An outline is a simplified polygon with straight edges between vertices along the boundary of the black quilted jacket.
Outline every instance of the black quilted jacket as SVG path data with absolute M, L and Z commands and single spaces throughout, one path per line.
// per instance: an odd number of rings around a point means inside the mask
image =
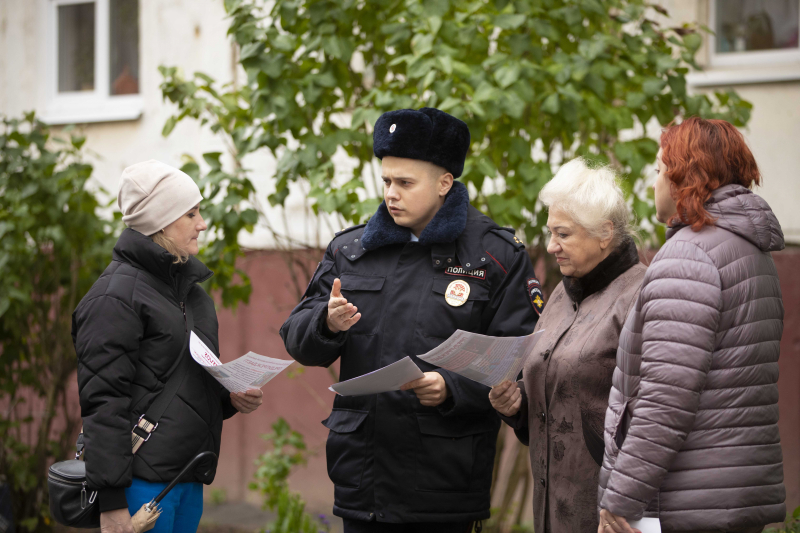
M 177 365 L 186 338 L 184 317 L 180 304 L 192 307 L 195 333 L 218 353 L 218 324 L 213 301 L 197 283 L 209 278 L 213 273 L 194 257 L 181 266 L 173 264 L 171 255 L 147 237 L 131 229 L 125 229 L 115 246 L 111 263 L 73 312 L 72 336 L 78 357 L 78 382 L 86 445 L 85 454 L 88 486 L 97 491 L 101 512 L 127 507 L 124 491 L 134 476 L 152 482 L 170 482 L 188 461 L 200 452 L 209 450 L 219 454 L 222 421 L 236 413 L 226 390 L 195 363 L 149 439 L 134 457 L 131 452 L 131 429 L 162 389 Z M 214 479 L 215 469 L 207 464 L 198 467 L 194 480 L 208 484 Z

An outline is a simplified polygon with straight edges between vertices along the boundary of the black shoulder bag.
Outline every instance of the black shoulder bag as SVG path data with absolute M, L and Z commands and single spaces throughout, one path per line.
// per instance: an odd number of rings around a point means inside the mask
M 81 459 L 84 449 L 84 439 L 82 431 L 77 440 L 75 459 L 55 463 L 49 468 L 48 477 L 49 498 L 51 514 L 55 521 L 63 525 L 75 528 L 100 528 L 99 506 L 96 502 L 97 491 L 90 491 L 87 486 L 85 463 Z M 157 428 L 160 419 L 179 389 L 188 371 L 191 360 L 189 349 L 189 339 L 193 326 L 191 307 L 182 305 L 187 325 L 186 338 L 177 368 L 173 372 L 162 390 L 139 420 L 132 430 L 132 451 L 134 455 Z

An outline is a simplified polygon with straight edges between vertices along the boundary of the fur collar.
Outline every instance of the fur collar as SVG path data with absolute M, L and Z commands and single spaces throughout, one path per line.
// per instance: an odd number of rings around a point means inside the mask
M 454 242 L 461 234 L 466 226 L 469 204 L 469 196 L 466 186 L 460 182 L 455 181 L 442 206 L 428 225 L 424 228 L 419 239 L 419 244 L 427 246 Z M 385 202 L 382 202 L 376 212 L 366 225 L 362 238 L 362 247 L 366 250 L 374 250 L 390 244 L 403 244 L 410 241 L 411 232 L 409 228 L 403 227 L 396 224 L 386 208 Z
M 565 290 L 572 301 L 579 303 L 592 294 L 602 291 L 618 277 L 639 262 L 639 255 L 633 239 L 629 237 L 613 252 L 591 271 L 584 276 L 579 278 L 564 275 L 563 282 Z

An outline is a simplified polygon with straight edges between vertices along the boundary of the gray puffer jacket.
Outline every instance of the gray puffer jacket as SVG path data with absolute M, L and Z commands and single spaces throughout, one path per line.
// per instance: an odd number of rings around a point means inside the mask
M 645 276 L 640 295 L 622 331 L 605 424 L 605 453 L 599 479 L 599 507 L 630 519 L 652 516 L 660 518 L 663 529 L 674 531 L 747 528 L 785 520 L 782 454 L 778 426 L 778 361 L 784 311 L 777 273 L 770 252 L 784 249 L 781 227 L 765 200 L 739 185 L 728 185 L 715 190 L 705 207 L 717 222 L 696 232 L 686 225 L 669 228 L 666 243 L 653 260 Z

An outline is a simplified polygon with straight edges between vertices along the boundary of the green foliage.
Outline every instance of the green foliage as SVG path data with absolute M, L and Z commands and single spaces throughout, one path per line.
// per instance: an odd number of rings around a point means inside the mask
M 272 426 L 273 432 L 262 437 L 272 445 L 272 449 L 266 452 L 257 459 L 256 464 L 255 482 L 250 483 L 249 488 L 259 492 L 265 499 L 264 507 L 276 512 L 277 516 L 274 521 L 267 525 L 264 531 L 272 533 L 317 533 L 330 530 L 323 516 L 320 521 L 305 512 L 305 504 L 299 495 L 290 491 L 288 485 L 288 477 L 296 466 L 306 464 L 306 447 L 302 434 L 292 430 L 289 425 L 283 418 L 279 418 Z
M 578 156 L 615 166 L 624 176 L 624 186 L 640 219 L 653 216 L 651 203 L 632 192 L 654 159 L 659 145 L 644 132 L 651 123 L 666 125 L 676 117 L 690 115 L 723 118 L 741 127 L 749 121 L 751 105 L 732 91 L 709 96 L 688 94 L 685 80 L 702 39 L 692 27 L 666 28 L 653 19 L 665 10 L 644 0 L 475 0 L 456 2 L 448 0 L 274 0 L 225 0 L 230 21 L 229 34 L 240 47 L 240 63 L 248 77 L 243 87 L 217 88 L 208 76 L 198 73 L 187 81 L 175 68 L 164 69 L 163 94 L 178 105 L 178 114 L 169 121 L 165 131 L 189 116 L 225 135 L 238 162 L 251 153 L 265 149 L 278 161 L 269 202 L 283 206 L 292 184 L 301 183 L 315 213 L 334 213 L 350 223 L 360 223 L 373 212 L 383 192 L 371 147 L 371 128 L 380 113 L 399 108 L 438 107 L 468 122 L 473 141 L 462 180 L 475 186 L 474 203 L 501 224 L 521 229 L 529 242 L 538 243 L 546 215 L 537 205 L 538 193 L 562 161 Z
M 180 168 L 195 180 L 203 193 L 204 199 L 201 205 L 201 211 L 208 225 L 208 233 L 211 237 L 201 250 L 198 258 L 215 273 L 207 283 L 207 291 L 219 290 L 223 306 L 235 308 L 239 301 L 247 303 L 252 290 L 248 276 L 244 271 L 236 267 L 236 259 L 245 255 L 237 240 L 241 231 L 252 232 L 259 216 L 254 209 L 241 205 L 254 195 L 255 190 L 251 182 L 239 167 L 230 173 L 222 170 L 221 152 L 203 153 L 203 159 L 210 169 L 207 173 L 201 174 L 200 167 L 195 160 L 187 156 L 185 164 Z
M 800 507 L 796 507 L 791 514 L 787 516 L 786 520 L 782 526 L 777 529 L 773 528 L 766 529 L 764 533 L 800 533 Z
M 98 216 L 99 202 L 87 186 L 93 167 L 82 162 L 80 151 L 85 139 L 76 135 L 63 139 L 51 137 L 49 130 L 30 113 L 22 119 L 3 118 L 0 124 L 0 271 L 0 399 L 0 481 L 11 486 L 15 520 L 23 531 L 48 530 L 49 518 L 45 471 L 50 461 L 66 459 L 80 421 L 67 406 L 66 387 L 77 364 L 70 334 L 72 311 L 110 261 L 117 225 Z M 67 424 L 56 432 L 53 423 L 58 415 Z
M 227 491 L 223 488 L 212 488 L 210 491 L 209 503 L 214 506 L 220 505 L 226 503 L 228 499 L 227 496 Z

